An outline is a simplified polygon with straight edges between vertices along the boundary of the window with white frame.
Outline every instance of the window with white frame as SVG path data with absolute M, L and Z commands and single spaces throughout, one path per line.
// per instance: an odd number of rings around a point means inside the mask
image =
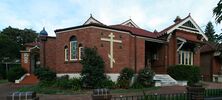
M 68 61 L 68 48 L 69 47 L 65 46 L 64 51 L 64 55 L 65 61 Z
M 84 55 L 84 47 L 80 46 L 82 47 L 79 47 L 79 60 L 82 60 Z
M 193 52 L 191 51 L 186 51 L 180 50 L 178 53 L 178 63 L 184 65 L 193 65 Z
M 78 59 L 77 56 L 78 52 L 77 48 L 78 44 L 77 46 L 77 40 L 75 36 L 72 36 L 70 39 L 70 60 L 77 60 Z

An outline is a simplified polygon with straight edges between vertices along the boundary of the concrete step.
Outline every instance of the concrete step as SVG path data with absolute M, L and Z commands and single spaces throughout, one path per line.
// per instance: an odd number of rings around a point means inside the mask
M 160 86 L 168 86 L 177 85 L 177 81 L 167 74 L 156 74 L 153 79 L 156 81 L 160 82 L 160 84 L 159 82 Z
M 22 84 L 23 85 L 27 84 L 28 85 L 37 84 L 39 81 L 39 79 L 37 78 L 38 77 L 33 74 L 29 74 L 31 75 L 26 75 L 23 80 L 22 80 L 17 84 Z

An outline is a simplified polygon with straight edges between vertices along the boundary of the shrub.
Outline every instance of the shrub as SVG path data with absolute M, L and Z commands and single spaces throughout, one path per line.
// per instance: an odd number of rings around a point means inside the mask
M 138 89 L 143 89 L 144 87 L 142 84 L 136 81 L 137 82 L 134 82 L 132 86 L 129 88 Z
M 53 87 L 56 81 L 55 80 L 51 81 L 47 81 L 43 80 L 41 81 L 40 81 L 38 85 L 41 87 Z
M 111 89 L 115 88 L 116 85 L 115 82 L 113 82 L 110 78 L 106 78 L 108 79 L 103 80 L 101 84 L 102 85 L 101 88 L 106 88 Z
M 21 66 L 16 66 L 10 69 L 9 70 L 7 74 L 7 77 L 9 82 L 13 82 L 18 79 L 22 77 L 26 72 L 25 71 Z
M 173 66 L 170 66 L 167 71 L 168 74 L 173 78 L 177 80 L 186 80 L 188 81 L 188 85 L 191 85 L 198 82 L 200 79 L 200 71 L 199 67 L 195 66 L 187 65 L 177 65 Z
M 79 78 L 75 78 L 69 79 L 69 77 L 70 76 L 67 75 L 57 78 L 55 85 L 57 87 L 64 89 L 71 89 L 77 91 L 75 90 L 80 90 L 81 88 L 81 80 Z
M 139 71 L 137 79 L 138 83 L 144 86 L 145 87 L 151 86 L 152 81 L 153 83 L 153 78 L 155 74 L 150 68 L 147 67 Z
M 82 68 L 81 74 L 82 78 L 83 86 L 87 88 L 97 88 L 102 87 L 102 84 L 101 84 L 106 78 L 105 74 L 104 73 L 104 67 L 105 67 L 103 59 L 101 58 L 97 52 L 98 51 L 94 48 L 85 48 L 84 51 L 84 55 L 82 61 L 81 59 L 81 63 L 83 66 L 83 70 Z
M 56 79 L 56 73 L 47 68 L 39 67 L 37 67 L 34 72 L 34 73 L 38 78 L 39 79 L 42 81 L 52 81 Z
M 125 68 L 121 70 L 120 75 L 118 78 L 117 83 L 118 81 L 118 86 L 121 88 L 129 88 L 130 83 L 132 78 L 134 74 L 134 71 L 131 69 L 129 68 Z

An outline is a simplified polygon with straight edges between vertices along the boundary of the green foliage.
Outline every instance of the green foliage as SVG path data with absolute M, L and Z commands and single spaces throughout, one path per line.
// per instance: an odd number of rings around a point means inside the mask
M 205 34 L 208 38 L 208 41 L 212 42 L 216 42 L 217 40 L 217 36 L 216 38 L 214 27 L 212 23 L 210 22 L 209 21 L 205 29 Z
M 50 70 L 50 69 L 42 67 L 37 67 L 34 72 L 34 73 L 38 78 L 39 79 L 42 81 L 52 81 L 56 79 L 56 73 L 55 72 Z
M 222 19 L 222 0 L 220 0 L 217 4 L 217 6 L 213 9 L 213 13 L 215 16 L 216 23 L 220 23 Z
M 4 64 L 0 64 L 0 79 L 6 79 L 7 78 L 6 71 L 6 66 L 5 68 Z
M 106 79 L 106 77 L 104 73 L 104 67 L 105 67 L 103 59 L 101 58 L 97 52 L 98 51 L 94 48 L 85 48 L 84 51 L 84 56 L 82 60 L 81 61 L 82 66 L 83 64 L 83 68 L 81 72 L 82 79 L 83 85 L 83 87 L 90 88 L 97 88 L 102 87 L 101 84 L 102 81 Z
M 0 36 L 0 53 L 1 57 L 0 55 L 0 60 L 2 60 L 2 58 L 8 57 L 10 61 L 12 61 L 16 59 L 20 59 L 20 51 L 21 49 L 25 49 L 24 46 L 25 42 L 26 43 L 34 42 L 35 41 L 37 37 L 37 33 L 34 30 L 30 29 L 26 29 L 20 30 L 22 29 L 13 28 L 9 26 L 9 27 L 6 28 L 1 31 Z
M 137 81 L 133 83 L 133 85 L 129 88 L 138 89 L 143 89 L 144 87 L 142 84 Z
M 20 53 L 19 50 L 20 50 L 18 46 L 15 41 L 14 41 L 7 36 L 3 34 L 0 34 L 0 56 L 1 54 L 0 58 L 0 62 L 1 61 L 5 60 L 5 58 L 7 58 L 7 63 L 9 61 L 15 60 L 15 58 L 19 58 Z M 6 61 L 3 61 L 5 62 L 6 62 Z
M 26 28 L 22 30 L 23 29 L 13 28 L 10 26 L 2 30 L 1 34 L 7 35 L 8 37 L 14 41 L 16 41 L 17 45 L 19 45 L 21 49 L 24 49 L 24 44 L 27 43 L 34 42 L 36 40 L 37 36 L 37 35 L 36 31 L 35 31 L 31 29 L 26 29 Z
M 191 85 L 198 82 L 200 79 L 200 71 L 199 67 L 195 66 L 187 65 L 176 65 L 174 66 L 170 66 L 167 71 L 168 74 L 173 78 L 177 80 L 187 80 L 189 85 Z
M 106 78 L 108 79 L 103 80 L 101 84 L 101 88 L 106 88 L 111 89 L 115 88 L 116 85 L 115 82 L 114 82 L 110 79 Z
M 132 69 L 125 67 L 127 68 L 122 69 L 120 73 L 120 77 L 119 75 L 117 82 L 118 82 L 117 85 L 118 83 L 118 87 L 123 88 L 129 88 L 130 83 L 132 78 L 134 74 L 134 71 Z
M 13 82 L 18 79 L 20 78 L 26 73 L 24 69 L 20 66 L 16 66 L 12 68 L 8 71 L 7 76 L 9 82 Z
M 138 82 L 145 87 L 151 86 L 153 81 L 153 78 L 155 74 L 150 68 L 146 67 L 145 68 L 139 71 L 137 79 Z
M 80 90 L 81 88 L 81 80 L 79 78 L 75 78 L 69 79 L 68 75 L 67 75 L 57 78 L 55 85 L 57 87 L 64 89 L 71 89 L 77 91 L 75 90 Z

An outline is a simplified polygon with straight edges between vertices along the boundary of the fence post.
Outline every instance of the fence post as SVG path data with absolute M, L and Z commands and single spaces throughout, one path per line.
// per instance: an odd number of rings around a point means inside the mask
M 188 97 L 189 100 L 204 100 L 204 94 L 205 88 L 201 86 L 203 85 L 198 84 L 194 84 L 196 85 L 190 86 L 187 87 Z

